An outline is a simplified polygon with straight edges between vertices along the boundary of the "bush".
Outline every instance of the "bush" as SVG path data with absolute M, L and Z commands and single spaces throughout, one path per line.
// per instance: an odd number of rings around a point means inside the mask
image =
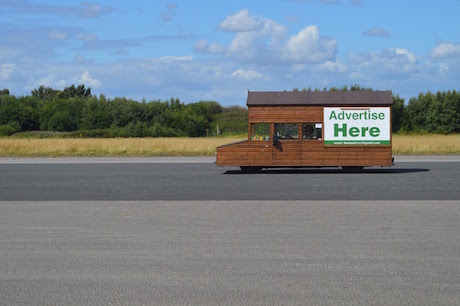
M 9 136 L 14 134 L 20 131 L 21 127 L 19 123 L 15 122 L 8 124 L 0 125 L 0 136 Z

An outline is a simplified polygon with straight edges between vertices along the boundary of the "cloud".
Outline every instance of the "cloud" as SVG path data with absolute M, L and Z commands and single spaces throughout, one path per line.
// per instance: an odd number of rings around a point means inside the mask
M 65 47 L 70 45 L 69 39 L 77 37 L 77 33 L 81 32 L 81 29 L 66 27 L 57 28 L 39 27 L 27 28 L 13 27 L 6 28 L 0 28 L 0 33 L 2 48 L 9 51 L 2 54 L 7 57 L 2 60 L 15 61 L 21 61 L 27 58 L 37 60 L 42 60 L 54 56 L 57 48 Z
M 363 32 L 363 35 L 367 36 L 371 36 L 378 37 L 386 38 L 390 37 L 390 33 L 386 30 L 382 28 L 378 27 L 374 27 L 365 32 Z
M 336 47 L 337 43 L 335 39 L 322 37 L 320 35 L 317 26 L 308 26 L 295 35 L 289 38 L 285 45 L 283 46 L 282 57 L 285 61 L 292 63 L 318 63 L 327 60 L 333 59 L 337 51 Z
M 101 82 L 99 80 L 92 78 L 90 73 L 89 71 L 85 71 L 78 79 L 77 77 L 77 83 L 79 84 L 83 84 L 87 87 L 93 87 L 97 88 L 101 86 Z
M 337 43 L 335 39 L 320 35 L 318 28 L 314 25 L 306 27 L 296 34 L 289 37 L 286 27 L 270 19 L 266 19 L 259 17 L 255 17 L 250 14 L 248 9 L 244 9 L 237 13 L 228 17 L 219 25 L 219 29 L 235 33 L 234 37 L 227 49 L 226 55 L 236 58 L 243 62 L 248 62 L 271 65 L 288 64 L 311 64 L 334 59 L 337 49 L 336 47 Z M 206 51 L 207 43 L 199 42 L 195 49 Z M 220 47 L 218 51 L 224 51 Z
M 399 48 L 392 49 L 386 49 L 374 52 L 365 52 L 357 54 L 350 54 L 350 66 L 353 67 L 353 73 L 356 75 L 364 74 L 365 75 L 373 75 L 382 77 L 403 78 L 407 78 L 412 75 L 420 72 L 422 68 L 415 55 L 407 49 Z
M 256 80 L 263 79 L 263 75 L 254 70 L 246 70 L 246 71 L 240 68 L 232 73 L 231 75 L 232 77 L 246 81 L 251 81 Z
M 111 7 L 107 6 L 103 6 L 96 4 L 88 2 L 82 2 L 81 4 L 81 8 L 76 10 L 76 15 L 82 18 L 88 19 L 93 18 L 97 18 L 101 16 L 105 15 L 115 10 Z
M 115 9 L 109 6 L 103 6 L 90 2 L 85 1 L 81 2 L 80 7 L 67 5 L 61 5 L 39 4 L 26 0 L 4 0 L 1 4 L 4 8 L 8 8 L 20 12 L 20 13 L 33 14 L 62 15 L 62 16 L 71 15 L 76 17 L 86 19 L 97 18 L 110 13 Z
M 259 17 L 254 17 L 249 15 L 249 9 L 244 9 L 231 16 L 226 17 L 219 25 L 218 28 L 221 30 L 231 32 L 241 32 L 256 31 L 260 31 L 264 26 L 267 21 Z
M 78 34 L 77 37 L 78 40 L 88 41 L 89 40 L 96 40 L 99 38 L 95 35 L 94 35 L 86 33 L 85 33 L 82 32 Z
M 93 49 L 124 49 L 122 48 L 137 46 L 141 44 L 140 40 L 129 39 L 109 40 L 101 40 L 97 39 L 93 40 L 85 40 L 81 48 L 82 49 L 88 50 Z
M 2 64 L 0 67 L 0 80 L 5 81 L 9 81 L 11 73 L 12 73 L 16 66 L 16 64 L 10 63 L 8 64 Z
M 85 64 L 90 64 L 94 62 L 91 61 L 86 59 L 86 58 L 79 54 L 77 54 L 73 59 L 73 63 L 78 65 Z
M 175 11 L 178 7 L 179 6 L 175 3 L 168 3 L 166 6 L 166 11 L 163 11 L 157 19 L 157 21 L 165 23 L 169 22 L 174 19 L 176 15 L 176 11 Z
M 210 43 L 206 40 L 201 40 L 197 42 L 196 42 L 194 46 L 194 50 L 199 53 L 210 54 L 223 54 L 226 52 L 226 48 L 218 44 L 214 43 Z
M 316 26 L 307 26 L 295 35 L 289 37 L 285 26 L 279 24 L 272 20 L 264 19 L 262 28 L 257 31 L 245 31 L 237 33 L 228 48 L 228 54 L 237 58 L 243 61 L 254 62 L 264 64 L 301 64 L 316 63 L 333 59 L 337 51 L 335 39 L 321 36 Z
M 429 55 L 431 58 L 438 59 L 447 59 L 460 58 L 460 44 L 456 43 L 452 43 L 442 42 L 439 45 L 431 50 Z
M 349 69 L 348 65 L 340 61 L 327 61 L 325 62 L 317 65 L 318 69 L 326 72 L 339 73 L 345 73 L 349 71 Z
M 49 38 L 55 40 L 62 40 L 67 38 L 68 36 L 69 35 L 65 32 L 58 30 L 54 30 L 49 33 Z
M 56 88 L 59 89 L 63 88 L 67 85 L 67 81 L 63 79 L 61 79 L 55 74 L 53 73 L 41 78 L 36 82 L 34 82 L 34 87 L 37 87 L 42 85 L 46 87 Z

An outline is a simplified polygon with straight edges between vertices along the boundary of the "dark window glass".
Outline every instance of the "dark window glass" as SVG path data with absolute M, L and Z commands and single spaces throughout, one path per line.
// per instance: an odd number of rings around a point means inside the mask
M 302 126 L 302 138 L 305 140 L 322 140 L 322 124 L 320 123 L 303 123 Z
M 288 123 L 290 124 L 275 124 L 275 132 L 276 134 L 278 139 L 298 139 L 298 124 L 292 124 Z

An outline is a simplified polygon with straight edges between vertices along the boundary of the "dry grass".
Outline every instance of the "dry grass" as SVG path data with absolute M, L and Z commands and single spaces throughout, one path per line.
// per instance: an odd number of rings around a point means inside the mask
M 48 156 L 52 157 L 73 156 L 199 156 L 214 155 L 216 147 L 225 144 L 241 140 L 233 138 L 125 138 L 103 139 L 12 139 L 4 138 L 0 140 L 0 157 L 31 157 Z
M 460 154 L 460 134 L 454 135 L 393 135 L 393 155 L 398 155 L 456 155 Z
M 0 157 L 32 157 L 47 156 L 51 157 L 70 156 L 199 156 L 214 155 L 217 146 L 241 140 L 241 138 L 127 138 L 105 139 L 18 139 L 0 138 Z M 415 136 L 403 135 L 393 135 L 393 155 L 405 155 L 412 154 L 416 155 L 445 154 L 460 154 L 460 135 L 419 135 Z

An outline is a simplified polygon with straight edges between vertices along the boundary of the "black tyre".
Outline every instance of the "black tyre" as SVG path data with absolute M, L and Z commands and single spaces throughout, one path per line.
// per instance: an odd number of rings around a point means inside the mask
M 262 169 L 262 167 L 254 166 L 241 166 L 240 169 L 245 173 L 257 173 L 261 171 Z
M 362 166 L 342 166 L 342 169 L 346 172 L 353 172 L 351 173 L 356 172 L 354 173 L 358 172 L 362 172 L 364 167 Z

